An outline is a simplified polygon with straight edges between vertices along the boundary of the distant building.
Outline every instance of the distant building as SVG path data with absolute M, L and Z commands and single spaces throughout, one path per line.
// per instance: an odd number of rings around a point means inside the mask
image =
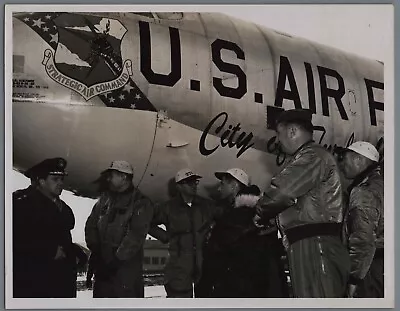
M 146 239 L 144 246 L 144 251 L 143 268 L 145 274 L 154 273 L 163 273 L 168 257 L 168 244 L 164 244 L 158 240 L 154 240 Z

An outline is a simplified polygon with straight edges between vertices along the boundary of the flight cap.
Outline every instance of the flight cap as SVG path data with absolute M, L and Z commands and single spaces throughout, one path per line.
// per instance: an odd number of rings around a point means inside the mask
M 242 170 L 238 168 L 232 168 L 230 169 L 229 169 L 225 172 L 215 172 L 215 176 L 220 180 L 225 176 L 230 176 L 232 177 L 244 185 L 247 186 L 249 185 L 249 176 Z
M 52 158 L 46 159 L 30 168 L 24 173 L 25 176 L 32 179 L 37 178 L 41 178 L 46 177 L 49 175 L 56 175 L 65 176 L 69 174 L 66 171 L 67 161 L 63 158 L 59 157 L 57 158 Z
M 134 174 L 134 171 L 132 166 L 129 162 L 121 160 L 117 160 L 112 162 L 111 162 L 110 166 L 104 171 L 101 173 L 103 173 L 110 170 L 115 170 L 124 173 L 132 175 Z
M 375 162 L 379 162 L 379 153 L 375 147 L 371 144 L 368 142 L 362 141 L 358 141 L 349 146 L 346 150 L 350 150 L 359 154 Z
M 175 177 L 175 182 L 177 183 L 181 181 L 189 178 L 193 178 L 198 179 L 203 177 L 197 174 L 193 173 L 193 171 L 188 168 L 184 168 L 177 172 L 176 176 Z
M 276 120 L 276 126 L 280 123 L 289 123 L 295 121 L 299 121 L 306 124 L 311 127 L 311 130 L 313 128 L 312 121 L 312 114 L 311 110 L 307 109 L 289 109 L 291 110 L 286 110 L 281 112 L 278 116 Z

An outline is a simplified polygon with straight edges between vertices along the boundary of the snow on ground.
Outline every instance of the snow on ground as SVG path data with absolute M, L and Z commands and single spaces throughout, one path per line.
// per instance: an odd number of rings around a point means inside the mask
M 164 287 L 165 286 L 146 286 L 145 289 L 145 298 L 166 298 L 166 293 Z M 83 290 L 77 292 L 77 299 L 80 300 L 85 300 L 93 298 L 93 294 L 92 290 Z
M 145 286 L 145 298 L 166 298 L 166 293 L 163 285 L 156 285 L 154 286 Z M 93 293 L 92 290 L 84 289 L 82 290 L 78 290 L 77 293 L 77 299 L 83 299 L 81 300 L 89 299 L 93 297 Z M 77 281 L 80 282 L 84 282 L 86 279 L 85 275 L 81 275 L 77 277 Z
M 166 298 L 166 293 L 164 287 L 165 286 L 146 286 L 145 289 L 145 298 Z

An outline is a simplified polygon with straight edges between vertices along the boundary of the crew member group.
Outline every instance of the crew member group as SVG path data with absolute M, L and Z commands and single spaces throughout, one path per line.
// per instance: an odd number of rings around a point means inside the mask
M 91 255 L 86 266 L 87 256 L 79 245 L 72 243 L 71 231 L 75 225 L 74 215 L 70 207 L 60 199 L 68 162 L 62 158 L 45 159 L 25 172 L 32 182 L 29 188 L 13 192 L 13 298 L 75 298 L 78 267 L 88 266 L 87 285 L 92 286 L 91 278 L 94 274 L 93 298 L 144 298 L 143 259 L 143 247 L 148 233 L 168 246 L 169 257 L 164 270 L 164 286 L 168 298 L 359 298 L 384 298 L 384 196 L 382 158 L 376 148 L 368 142 L 358 141 L 343 149 L 338 158 L 313 140 L 312 112 L 305 109 L 284 110 L 277 118 L 275 128 L 278 146 L 287 156 L 282 169 L 274 176 L 266 190 L 251 183 L 251 177 L 242 168 L 231 168 L 215 172 L 214 177 L 218 183 L 218 198 L 208 199 L 199 196 L 197 192 L 202 176 L 189 168 L 181 168 L 174 177 L 175 194 L 168 201 L 155 204 L 133 184 L 134 170 L 131 162 L 115 160 L 99 174 L 104 187 L 86 222 L 84 235 Z M 290 282 L 288 282 L 282 257 L 287 258 Z

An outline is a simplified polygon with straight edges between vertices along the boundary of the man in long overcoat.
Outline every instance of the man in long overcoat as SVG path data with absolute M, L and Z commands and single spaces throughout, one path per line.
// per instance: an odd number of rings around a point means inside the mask
M 68 174 L 65 170 L 67 163 L 64 158 L 52 158 L 43 161 L 26 171 L 24 175 L 31 179 L 32 185 L 27 188 L 13 192 L 13 298 L 61 298 L 76 297 L 76 275 L 77 271 L 76 260 L 76 250 L 72 242 L 71 231 L 74 227 L 75 221 L 71 208 L 59 198 L 63 188 L 64 176 Z

